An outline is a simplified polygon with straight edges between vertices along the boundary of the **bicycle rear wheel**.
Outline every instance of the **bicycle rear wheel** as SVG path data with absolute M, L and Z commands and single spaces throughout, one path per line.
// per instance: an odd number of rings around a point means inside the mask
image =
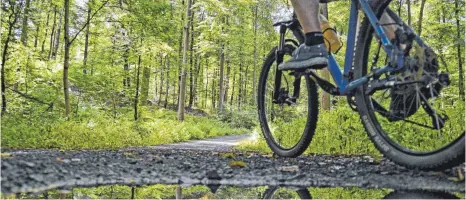
M 405 83 L 405 84 L 378 90 L 369 94 L 370 89 L 373 85 L 373 81 L 358 88 L 355 95 L 356 104 L 363 124 L 370 138 L 378 149 L 387 157 L 398 164 L 413 168 L 428 170 L 449 168 L 463 163 L 465 158 L 464 117 L 464 101 L 454 94 L 447 74 L 441 72 L 443 66 L 439 66 L 438 58 L 431 47 L 423 44 L 419 41 L 414 40 L 413 47 L 406 53 L 405 68 L 395 73 L 388 73 L 373 79 L 378 81 L 393 80 L 397 83 Z M 386 55 L 369 21 L 366 17 L 361 25 L 358 41 L 356 55 L 355 65 L 354 78 L 362 77 L 378 67 L 397 65 L 390 61 L 390 55 Z M 378 4 L 375 11 L 379 19 L 385 11 L 393 16 L 397 15 L 388 9 L 388 3 Z M 404 25 L 392 25 L 389 28 L 402 30 Z
M 306 150 L 310 143 L 314 134 L 316 126 L 318 110 L 317 91 L 316 84 L 307 76 L 299 76 L 300 84 L 299 97 L 292 102 L 285 103 L 286 100 L 293 101 L 291 97 L 294 91 L 296 77 L 289 74 L 289 71 L 283 71 L 280 76 L 281 82 L 280 96 L 281 102 L 274 102 L 274 88 L 276 73 L 280 73 L 277 69 L 276 48 L 274 48 L 267 57 L 263 65 L 259 81 L 258 92 L 258 111 L 261 128 L 266 141 L 271 150 L 279 156 L 286 157 L 296 157 L 302 154 Z M 296 47 L 287 44 L 284 48 L 285 52 L 285 56 L 290 56 Z

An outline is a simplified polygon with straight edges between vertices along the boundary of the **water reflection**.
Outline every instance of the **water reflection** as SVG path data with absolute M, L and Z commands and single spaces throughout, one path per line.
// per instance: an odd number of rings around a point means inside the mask
M 157 184 L 159 185 L 133 187 L 120 185 L 96 187 L 92 188 L 77 188 L 62 190 L 51 190 L 41 194 L 19 194 L 3 197 L 1 198 L 32 199 L 182 199 L 273 199 L 373 199 L 453 199 L 464 198 L 464 193 L 454 193 L 423 191 L 394 191 L 387 189 L 372 189 L 350 188 L 300 188 L 278 187 L 245 187 L 223 186 L 216 185 L 212 186 L 193 186 L 185 187 L 174 185 L 167 185 Z

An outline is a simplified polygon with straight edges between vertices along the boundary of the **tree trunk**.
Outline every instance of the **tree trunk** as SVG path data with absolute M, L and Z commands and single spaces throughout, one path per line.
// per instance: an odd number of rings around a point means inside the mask
M 129 48 L 131 47 L 126 47 L 126 49 L 123 55 L 124 65 L 124 74 L 123 85 L 125 88 L 129 88 L 131 84 L 130 83 L 131 79 L 129 75 Z
M 459 0 L 455 0 L 455 12 L 456 16 L 457 34 L 457 51 L 458 59 L 459 79 L 459 94 L 462 100 L 464 101 L 465 99 L 465 95 L 464 78 L 463 65 L 462 61 L 463 61 L 461 50 L 461 46 L 464 41 L 462 40 L 461 39 L 460 21 L 460 17 L 461 17 L 459 13 L 460 10 L 458 9 L 463 9 L 465 8 L 460 8 L 459 4 Z
M 38 43 L 39 34 L 40 28 L 40 24 L 37 22 L 35 23 L 36 29 L 34 43 L 34 50 L 36 50 Z
M 141 105 L 147 105 L 149 92 L 150 74 L 150 67 L 147 67 L 147 66 L 143 68 L 143 74 L 141 88 Z
M 19 5 L 15 5 L 18 6 L 17 10 L 15 12 L 15 6 L 13 3 L 10 7 L 11 13 L 8 18 L 8 32 L 6 38 L 6 39 L 3 50 L 1 64 L 1 86 L 2 106 L 2 115 L 7 111 L 7 107 L 6 94 L 5 96 L 6 90 L 5 70 L 5 66 L 7 61 L 7 57 L 9 45 L 12 36 L 13 30 L 17 20 L 18 20 L 19 12 Z
M 218 107 L 218 111 L 219 113 L 223 112 L 223 108 L 224 94 L 225 93 L 224 88 L 224 64 L 225 60 L 224 49 L 224 44 L 221 45 L 220 60 L 220 64 L 219 77 L 220 75 L 219 84 L 219 93 L 218 97 L 219 97 Z
M 52 58 L 51 57 L 52 52 L 53 48 L 53 40 L 55 32 L 56 22 L 57 6 L 55 6 L 54 11 L 54 21 L 52 27 L 52 29 L 50 37 L 50 43 L 49 48 L 48 59 Z
M 42 40 L 41 51 L 41 55 L 44 51 L 45 45 L 45 43 L 48 33 L 49 29 L 48 24 L 49 26 L 50 11 L 48 11 L 47 14 L 46 23 L 45 27 L 46 31 L 44 37 L 44 39 Z
M 198 104 L 198 83 L 199 77 L 198 79 L 200 68 L 200 63 L 201 61 L 199 56 L 196 56 L 195 59 L 195 68 L 194 81 L 193 79 L 194 84 L 193 88 L 194 88 L 193 94 L 194 98 L 194 104 L 197 108 Z
M 62 19 L 62 17 L 63 11 L 60 11 L 58 29 L 57 27 L 57 32 L 55 38 L 56 36 L 55 41 L 54 50 L 52 54 L 52 59 L 55 59 L 57 55 L 59 47 L 61 31 Z
M 69 83 L 68 78 L 69 60 L 70 57 L 69 52 L 70 46 L 71 44 L 69 38 L 69 1 L 71 0 L 64 0 L 65 11 L 64 34 L 65 45 L 64 54 L 64 65 L 63 78 L 64 90 L 65 106 L 65 110 L 66 120 L 70 119 L 70 110 L 69 91 Z
M 215 109 L 216 107 L 216 101 L 217 103 L 216 94 L 216 86 L 217 74 L 217 70 L 215 67 L 214 74 L 214 78 L 213 76 L 211 87 L 212 85 L 211 92 L 211 96 L 212 108 Z
M 421 6 L 419 15 L 418 26 L 418 35 L 421 36 L 422 30 L 422 26 L 423 16 L 426 0 L 422 0 L 421 2 Z
M 191 14 L 191 4 L 192 0 L 187 0 L 186 19 L 186 24 L 184 27 L 184 31 L 183 35 L 184 39 L 183 46 L 183 57 L 181 71 L 180 73 L 181 77 L 180 89 L 179 100 L 177 118 L 179 121 L 183 121 L 184 119 L 185 106 L 186 84 L 186 76 L 185 69 L 187 65 L 187 55 L 189 40 L 189 34 L 190 22 L 189 17 Z
M 237 102 L 238 106 L 237 105 L 238 110 L 240 110 L 242 97 L 243 91 L 242 93 L 243 77 L 243 71 L 242 66 L 243 62 L 242 51 L 242 46 L 240 46 L 239 54 L 240 54 L 239 73 L 238 90 Z M 243 43 L 242 41 L 241 43 Z
M 164 74 L 165 66 L 164 68 L 163 57 L 161 54 L 160 65 L 161 70 L 160 75 L 160 81 L 159 92 L 159 96 L 158 101 L 159 105 L 161 105 L 161 101 L 163 92 L 163 88 Z M 168 84 L 165 86 L 168 87 Z M 168 75 L 167 78 L 168 80 Z M 166 108 L 165 105 L 164 107 Z
M 28 30 L 28 22 L 30 6 L 30 0 L 26 0 L 26 4 L 25 6 L 23 19 L 22 24 L 22 30 L 20 38 L 21 41 L 24 46 L 27 46 Z
M 169 88 L 169 82 L 170 78 L 169 80 L 170 65 L 170 61 L 169 56 L 166 60 L 167 69 L 166 70 L 166 82 L 165 95 L 164 108 L 167 108 L 168 104 L 168 100 Z
M 84 57 L 83 60 L 83 73 L 86 74 L 87 74 L 87 68 L 88 52 L 89 40 L 90 26 L 91 8 L 91 1 L 88 2 L 88 6 L 87 21 L 90 23 L 86 26 L 85 41 Z
M 138 62 L 136 78 L 136 87 L 135 91 L 134 108 L 134 120 L 137 121 L 138 119 L 138 109 L 139 91 L 139 82 L 141 62 L 141 55 L 139 55 L 138 58 Z
M 230 59 L 230 55 L 228 54 L 225 56 L 227 57 L 226 60 L 227 70 L 225 85 L 224 102 L 225 103 L 229 102 L 228 101 L 228 94 L 230 86 L 229 87 L 230 83 L 230 76 L 231 72 Z M 225 51 L 228 52 L 228 49 Z
M 402 0 L 399 0 L 398 11 L 398 16 L 401 16 Z M 323 7 L 322 6 L 322 8 L 323 8 Z
M 257 59 L 257 42 L 256 44 L 257 38 L 257 23 L 258 7 L 257 2 L 254 11 L 254 28 L 253 26 L 254 32 L 254 40 L 253 38 L 254 46 L 254 53 L 253 51 L 254 57 L 254 62 L 253 81 L 253 98 L 252 102 L 256 102 L 255 99 L 257 99 L 257 89 L 256 85 L 257 79 L 256 81 Z
M 247 88 L 248 84 L 248 77 L 249 65 L 246 65 L 245 74 L 243 81 L 244 82 L 242 91 L 243 91 L 244 95 L 243 93 L 243 98 L 244 104 L 248 105 L 249 98 L 247 98 L 248 96 L 248 89 L 247 91 L 248 87 Z
M 208 91 L 209 77 L 208 70 L 209 62 L 207 56 L 206 58 L 206 65 L 205 69 L 206 75 L 206 81 L 204 96 L 205 96 L 204 100 L 204 104 L 203 108 L 206 108 L 206 105 L 208 97 Z
M 233 102 L 234 98 L 235 88 L 236 78 L 236 74 L 234 71 L 233 76 L 232 87 L 232 91 L 230 97 L 230 103 L 231 107 L 230 108 L 232 109 L 234 104 L 234 100 Z
M 194 82 L 193 77 L 193 69 L 194 67 L 193 58 L 194 36 L 194 25 L 190 26 L 191 31 L 190 38 L 191 36 L 190 45 L 190 68 L 189 79 L 190 83 L 189 90 L 189 100 L 188 107 L 191 108 L 192 108 L 194 99 L 193 86 Z M 196 11 L 192 11 L 190 17 L 191 23 L 194 24 L 194 12 Z M 196 3 L 195 2 L 195 0 L 193 0 L 192 4 Z
M 411 20 L 412 22 L 411 17 L 412 17 L 411 10 L 411 0 L 407 0 L 407 8 L 408 12 L 407 10 L 408 14 L 408 25 L 411 26 Z

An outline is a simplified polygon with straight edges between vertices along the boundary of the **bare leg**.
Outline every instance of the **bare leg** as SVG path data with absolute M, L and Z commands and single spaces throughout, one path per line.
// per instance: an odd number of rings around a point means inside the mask
M 394 38 L 395 38 L 395 32 L 398 26 L 399 25 L 391 25 L 387 26 L 384 26 L 383 28 L 387 36 L 390 40 Z M 395 21 L 385 12 L 384 12 L 379 21 L 380 25 L 381 24 L 395 23 Z
M 301 44 L 295 51 L 293 56 L 288 61 L 281 63 L 278 67 L 279 70 L 294 70 L 311 68 L 318 69 L 325 68 L 328 64 L 328 54 L 326 46 L 325 48 L 324 40 L 318 17 L 319 15 L 319 0 L 291 0 L 299 21 L 302 27 L 305 34 L 305 39 L 304 44 Z
M 318 18 L 319 10 L 319 1 L 317 0 L 291 0 L 293 6 L 297 15 L 299 21 L 304 31 L 304 33 L 315 32 L 322 32 Z

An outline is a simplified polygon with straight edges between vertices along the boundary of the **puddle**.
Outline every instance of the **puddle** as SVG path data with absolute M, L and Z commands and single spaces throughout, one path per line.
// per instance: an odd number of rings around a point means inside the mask
M 193 186 L 186 186 L 157 184 L 157 185 L 131 187 L 131 186 L 116 185 L 87 188 L 72 188 L 64 190 L 50 190 L 46 192 L 38 194 L 19 194 L 6 196 L 2 196 L 2 199 L 16 198 L 25 199 L 178 199 L 181 197 L 183 199 L 248 199 L 346 199 L 447 199 L 465 199 L 465 193 L 454 193 L 423 191 L 396 191 L 388 189 L 335 188 L 317 188 L 313 187 L 307 188 L 277 187 L 262 186 L 258 187 L 212 186 L 199 185 Z

